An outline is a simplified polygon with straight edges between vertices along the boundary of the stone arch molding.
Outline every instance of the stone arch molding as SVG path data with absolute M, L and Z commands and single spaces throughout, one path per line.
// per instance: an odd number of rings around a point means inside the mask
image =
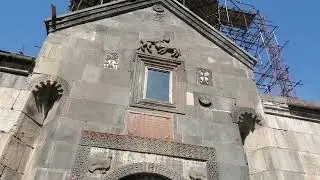
M 61 77 L 44 74 L 33 74 L 29 79 L 29 80 L 27 84 L 27 90 L 31 91 L 33 96 L 33 101 L 35 101 L 30 103 L 36 106 L 37 113 L 42 115 L 43 120 L 46 119 L 47 115 L 57 101 L 58 102 L 64 95 L 68 95 L 70 92 L 69 84 L 63 79 Z
M 172 180 L 186 180 L 183 176 L 176 172 L 172 170 L 167 168 L 163 165 L 154 163 L 147 163 L 143 162 L 145 163 L 135 163 L 123 166 L 113 170 L 109 171 L 103 179 L 106 180 L 120 180 L 120 179 L 128 176 L 142 173 L 153 174 L 163 176 Z

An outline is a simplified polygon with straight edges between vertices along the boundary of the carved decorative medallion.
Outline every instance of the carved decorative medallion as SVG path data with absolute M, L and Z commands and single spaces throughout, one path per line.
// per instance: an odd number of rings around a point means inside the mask
M 200 105 L 204 107 L 211 107 L 212 105 L 212 99 L 206 96 L 202 95 L 201 94 L 198 98 Z
M 104 68 L 107 69 L 118 70 L 119 62 L 119 57 L 117 53 L 111 52 L 113 53 L 108 53 L 106 57 L 106 59 L 104 63 Z
M 145 53 L 153 54 L 164 55 L 168 54 L 173 58 L 179 58 L 177 57 L 181 56 L 180 49 L 175 48 L 170 46 L 170 38 L 164 37 L 163 40 L 157 41 L 140 41 L 140 48 L 139 46 L 138 50 Z
M 205 85 L 212 85 L 212 72 L 209 70 L 202 68 L 198 68 L 197 73 L 197 80 L 198 84 Z
M 155 4 L 153 7 L 154 12 L 155 10 L 155 14 L 154 17 L 155 15 L 155 20 L 160 21 L 164 18 L 162 17 L 165 17 L 166 14 L 162 5 L 160 4 Z

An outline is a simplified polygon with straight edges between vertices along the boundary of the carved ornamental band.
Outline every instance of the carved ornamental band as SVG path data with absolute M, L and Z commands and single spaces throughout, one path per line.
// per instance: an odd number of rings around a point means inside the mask
M 125 177 L 139 173 L 150 173 L 163 176 L 173 180 L 185 180 L 181 174 L 172 169 L 168 169 L 165 164 L 150 163 L 144 162 L 133 163 L 115 167 L 111 166 L 111 161 L 115 160 L 112 156 L 99 158 L 93 161 L 90 158 L 90 153 L 92 148 L 99 148 L 137 153 L 143 153 L 164 156 L 171 158 L 177 158 L 185 160 L 201 162 L 205 165 L 206 174 L 200 173 L 196 171 L 190 171 L 188 175 L 191 179 L 219 180 L 217 164 L 215 160 L 215 148 L 207 147 L 160 140 L 133 136 L 108 134 L 84 131 L 80 142 L 73 169 L 72 170 L 72 179 L 75 180 L 85 179 L 88 173 L 100 172 L 104 180 L 118 180 Z

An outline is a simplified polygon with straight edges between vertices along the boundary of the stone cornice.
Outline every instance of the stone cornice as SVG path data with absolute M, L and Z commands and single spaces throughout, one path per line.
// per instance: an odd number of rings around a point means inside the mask
M 296 119 L 314 122 L 320 123 L 320 112 L 319 107 L 315 103 L 311 103 L 307 101 L 304 101 L 290 98 L 276 97 L 272 97 L 264 96 L 262 98 L 264 110 L 264 113 L 278 116 L 287 117 L 292 119 Z
M 16 74 L 24 76 L 27 76 L 32 73 L 33 69 L 35 65 L 35 57 L 27 56 L 22 54 L 18 54 L 0 50 L 0 72 L 4 72 Z
M 221 48 L 231 55 L 239 60 L 245 65 L 251 69 L 252 69 L 256 63 L 256 59 L 251 54 L 244 50 L 213 27 L 199 17 L 188 9 L 175 0 L 137 0 L 133 1 L 125 0 L 121 0 L 117 1 L 113 1 L 113 2 L 77 11 L 61 16 L 57 17 L 53 22 L 51 18 L 45 21 L 48 34 L 49 33 L 57 31 L 74 26 L 103 19 L 115 16 L 137 10 L 153 6 L 155 4 L 159 3 L 186 23 L 208 39 L 216 44 Z

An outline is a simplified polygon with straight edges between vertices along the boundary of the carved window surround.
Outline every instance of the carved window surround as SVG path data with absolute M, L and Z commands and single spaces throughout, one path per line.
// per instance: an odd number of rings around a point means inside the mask
M 134 61 L 133 76 L 131 90 L 131 97 L 130 106 L 135 107 L 144 108 L 161 111 L 182 114 L 184 114 L 185 94 L 185 77 L 184 62 L 180 60 L 173 58 L 163 57 L 159 55 L 152 55 L 144 53 L 137 51 Z M 152 68 L 165 70 L 170 72 L 170 76 L 171 81 L 170 88 L 171 89 L 170 100 L 169 102 L 164 102 L 156 101 L 144 98 L 145 96 L 146 73 L 147 73 L 146 68 Z

